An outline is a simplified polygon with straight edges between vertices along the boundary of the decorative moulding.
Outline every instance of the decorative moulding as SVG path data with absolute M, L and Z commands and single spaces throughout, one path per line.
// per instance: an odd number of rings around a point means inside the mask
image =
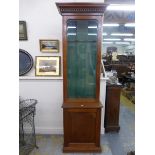
M 18 78 L 20 79 L 18 80 L 63 80 L 63 77 L 37 77 L 33 76 L 35 77 L 31 76 L 23 76 Z
M 20 75 L 19 80 L 63 80 L 63 77 L 42 77 L 28 76 L 21 76 Z M 107 80 L 109 79 L 105 77 L 101 77 L 100 80 Z
M 68 14 L 72 15 L 70 14 L 74 15 L 75 12 L 77 16 L 77 12 L 78 13 L 81 15 L 85 15 L 93 13 L 95 15 L 103 15 L 103 12 L 104 14 L 106 8 L 108 5 L 109 4 L 99 3 L 56 3 L 58 9 L 60 14 L 63 15 L 68 15 L 66 14 L 70 15 Z

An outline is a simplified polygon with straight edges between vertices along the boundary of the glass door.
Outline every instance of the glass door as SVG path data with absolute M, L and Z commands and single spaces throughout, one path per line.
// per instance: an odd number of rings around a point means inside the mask
M 97 35 L 98 29 L 98 24 L 97 20 L 92 19 L 84 20 L 77 20 L 73 19 L 75 20 L 68 20 L 67 23 L 67 94 L 68 98 L 73 99 L 82 99 L 84 98 L 89 99 L 87 98 L 95 99 L 96 97 L 96 76 L 97 56 L 97 39 L 98 33 Z

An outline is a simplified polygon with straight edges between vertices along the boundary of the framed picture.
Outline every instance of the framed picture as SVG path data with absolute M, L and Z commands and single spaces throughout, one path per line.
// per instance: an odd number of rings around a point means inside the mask
M 57 53 L 59 52 L 59 40 L 40 40 L 40 51 L 44 52 Z
M 37 56 L 36 59 L 36 76 L 60 76 L 60 72 L 61 74 L 60 70 L 61 64 L 60 66 L 61 58 L 60 56 Z
M 27 40 L 27 33 L 26 22 L 24 21 L 19 21 L 19 40 Z

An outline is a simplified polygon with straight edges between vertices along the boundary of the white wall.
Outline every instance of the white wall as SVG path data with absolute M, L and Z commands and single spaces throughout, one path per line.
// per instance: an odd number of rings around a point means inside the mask
M 63 83 L 62 79 L 48 79 L 50 80 L 45 79 L 39 80 L 41 79 L 21 79 L 20 82 L 19 86 L 20 92 L 20 96 L 25 98 L 33 98 L 38 100 L 38 104 L 36 106 L 36 114 L 35 119 L 36 133 L 45 134 L 62 134 L 63 132 L 63 112 L 61 107 L 63 102 Z M 100 99 L 103 105 L 105 104 L 105 91 L 106 83 L 104 79 L 102 79 L 101 82 Z M 102 110 L 102 119 L 101 128 L 103 134 L 104 132 L 104 107 Z
M 20 14 L 19 20 L 25 20 L 27 24 L 28 41 L 19 41 L 19 47 L 29 52 L 32 56 L 35 61 L 35 56 L 54 56 L 58 55 L 62 56 L 62 18 L 57 9 L 55 4 L 56 0 L 19 0 L 19 16 Z M 57 133 L 62 133 L 63 129 L 63 119 L 62 110 L 61 106 L 63 102 L 63 94 L 62 79 L 62 75 L 60 78 L 40 79 L 35 78 L 35 68 L 33 67 L 31 71 L 27 74 L 27 78 L 25 79 L 20 78 L 19 86 L 19 90 L 20 94 L 19 95 L 25 98 L 33 98 L 38 100 L 38 103 L 36 107 L 36 115 L 35 119 L 36 125 L 36 132 L 44 134 L 50 133 L 48 134 Z M 39 39 L 58 39 L 60 42 L 60 53 L 55 54 L 47 53 L 41 53 L 39 47 Z M 101 101 L 104 106 L 105 94 L 105 88 L 106 84 L 104 78 L 101 82 Z M 103 107 L 102 120 L 102 132 L 104 133 L 103 121 L 104 119 L 104 109 Z M 62 0 L 58 2 L 79 2 L 76 0 Z M 103 0 L 97 0 L 99 1 L 92 0 L 92 2 L 103 2 Z M 87 1 L 80 1 L 83 2 L 89 2 Z
M 24 97 L 25 98 L 33 98 L 38 100 L 38 104 L 36 106 L 36 115 L 35 119 L 36 131 L 38 133 L 48 134 L 53 133 L 62 133 L 62 128 L 63 124 L 62 123 L 63 113 L 61 106 L 63 102 L 63 89 L 62 80 L 20 80 L 20 96 Z
M 58 12 L 55 2 L 104 2 L 104 0 L 20 0 L 19 3 L 19 20 L 25 20 L 27 25 L 27 29 L 28 39 L 27 41 L 20 41 L 19 43 L 19 47 L 27 51 L 33 56 L 33 57 L 35 61 L 35 56 L 45 56 L 50 55 L 48 56 L 56 55 L 54 56 L 60 55 L 61 57 L 62 53 L 62 18 L 60 14 Z M 57 54 L 45 53 L 40 52 L 39 43 L 39 39 L 58 39 L 60 42 L 60 53 Z M 34 68 L 26 75 L 34 76 Z
M 20 7 L 19 5 L 20 10 L 19 11 L 19 16 L 20 14 L 19 20 L 25 20 L 27 24 L 27 28 L 28 40 L 26 41 L 20 41 L 19 43 L 19 47 L 28 51 L 33 57 L 35 61 L 35 56 L 42 56 L 51 55 L 49 56 L 56 55 L 62 55 L 62 18 L 60 14 L 59 14 L 55 4 L 54 1 L 50 0 L 21 0 L 19 1 Z M 60 53 L 56 54 L 44 53 L 40 52 L 39 43 L 39 39 L 58 39 L 60 42 Z M 33 68 L 29 74 L 27 75 L 34 76 L 34 70 Z

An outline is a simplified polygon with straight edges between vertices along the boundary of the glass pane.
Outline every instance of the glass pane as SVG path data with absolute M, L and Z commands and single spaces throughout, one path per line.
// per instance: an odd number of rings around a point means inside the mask
M 67 25 L 67 38 L 68 42 L 67 53 L 67 80 L 68 78 L 67 85 L 68 83 L 67 88 L 68 97 L 71 98 L 96 98 L 96 72 L 97 52 L 97 27 L 98 25 L 96 20 L 68 20 Z

